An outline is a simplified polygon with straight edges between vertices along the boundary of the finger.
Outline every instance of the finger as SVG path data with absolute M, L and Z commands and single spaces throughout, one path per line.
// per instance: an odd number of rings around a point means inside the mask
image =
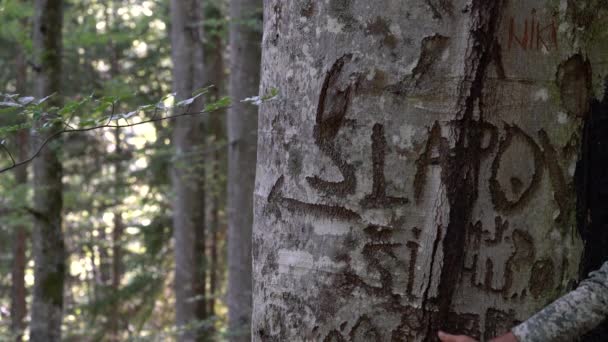
M 477 342 L 473 338 L 463 335 L 453 335 L 440 331 L 439 330 L 438 335 L 439 339 L 443 342 Z
M 457 336 L 452 335 L 439 331 L 438 334 L 439 339 L 443 342 L 459 342 L 459 340 Z

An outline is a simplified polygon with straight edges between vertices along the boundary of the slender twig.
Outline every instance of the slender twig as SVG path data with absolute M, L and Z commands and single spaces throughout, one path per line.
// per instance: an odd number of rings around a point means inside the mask
M 9 156 L 12 162 L 12 167 L 15 167 L 16 163 L 17 164 L 12 154 L 8 149 L 3 143 L 0 143 L 0 146 L 2 146 L 2 148 Z
M 66 128 L 74 129 L 75 128 L 70 125 L 70 124 L 75 114 L 75 112 L 73 112 L 73 114 L 72 112 L 70 116 L 64 123 Z
M 45 139 L 33 155 L 26 159 L 16 163 L 12 155 L 4 145 L 1 145 L 11 158 L 13 163 L 11 166 L 5 167 L 0 169 L 0 174 L 29 163 L 39 156 L 42 151 L 49 143 L 65 133 L 73 133 L 86 132 L 104 128 L 127 128 L 149 123 L 166 120 L 170 120 L 182 117 L 206 114 L 229 108 L 232 106 L 227 106 L 207 111 L 189 112 L 166 116 L 148 119 L 135 123 L 126 122 L 128 123 L 124 125 L 117 124 L 113 125 L 111 123 L 114 116 L 114 106 L 112 106 L 112 113 L 109 120 L 105 124 L 96 126 L 72 129 L 63 129 L 52 134 Z

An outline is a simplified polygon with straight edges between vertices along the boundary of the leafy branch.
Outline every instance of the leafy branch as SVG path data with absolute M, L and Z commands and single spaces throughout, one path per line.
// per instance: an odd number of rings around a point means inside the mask
M 39 156 L 47 145 L 61 136 L 68 133 L 79 133 L 108 128 L 127 128 L 145 124 L 191 116 L 208 114 L 232 107 L 230 97 L 224 97 L 214 102 L 206 104 L 202 110 L 190 111 L 192 106 L 198 98 L 207 93 L 210 87 L 206 87 L 196 91 L 193 97 L 181 101 L 172 106 L 166 106 L 164 101 L 176 94 L 170 94 L 164 97 L 156 104 L 141 106 L 134 111 L 126 113 L 116 113 L 116 109 L 119 99 L 115 97 L 105 97 L 99 100 L 93 100 L 92 95 L 80 101 L 73 101 L 60 108 L 53 107 L 45 111 L 43 107 L 45 103 L 52 95 L 37 101 L 32 97 L 21 97 L 11 94 L 4 94 L 4 100 L 0 101 L 0 105 L 12 109 L 18 108 L 23 110 L 20 115 L 31 116 L 36 121 L 43 121 L 42 130 L 58 126 L 64 127 L 46 137 L 36 149 L 34 153 L 24 160 L 16 161 L 13 155 L 6 145 L 6 140 L 0 140 L 0 147 L 11 160 L 11 165 L 0 169 L 0 174 L 29 163 Z M 93 110 L 93 117 L 80 122 L 80 127 L 73 127 L 74 114 L 90 103 L 98 104 Z M 268 95 L 248 98 L 240 101 L 257 105 L 275 98 L 278 94 L 277 89 L 272 89 Z M 0 129 L 0 133 L 6 134 L 34 126 L 30 124 L 19 124 Z M 95 113 L 104 112 L 110 107 L 110 114 L 105 117 L 95 118 Z M 139 115 L 153 110 L 151 117 L 146 118 Z M 135 122 L 130 121 L 135 117 L 142 119 Z M 56 113 L 52 118 L 48 113 Z M 124 120 L 126 124 L 120 124 L 120 120 Z

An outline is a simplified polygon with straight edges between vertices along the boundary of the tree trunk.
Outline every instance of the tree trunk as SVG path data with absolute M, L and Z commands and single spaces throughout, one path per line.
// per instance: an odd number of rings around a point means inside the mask
M 114 199 L 117 204 L 115 208 L 114 213 L 112 236 L 112 275 L 111 280 L 112 297 L 114 301 L 109 314 L 109 320 L 110 340 L 117 342 L 121 340 L 121 330 L 123 325 L 123 321 L 120 308 L 121 300 L 118 299 L 123 271 L 123 256 L 122 243 L 125 227 L 122 216 L 122 205 L 126 188 L 124 170 L 124 151 L 122 147 L 121 130 L 119 127 L 114 130 L 115 159 L 114 157 Z M 120 62 L 122 55 L 121 51 L 117 43 L 111 40 L 108 47 L 109 52 L 110 78 L 114 82 L 120 75 Z M 119 17 L 117 13 L 118 7 L 122 6 L 122 1 L 115 2 L 110 0 L 106 5 L 106 19 L 107 23 L 113 32 L 117 32 L 121 29 Z
M 588 113 L 591 97 L 607 70 L 599 49 L 605 41 L 591 35 L 600 23 L 578 25 L 568 13 L 575 2 L 531 1 L 408 1 L 386 0 L 372 2 L 333 0 L 327 2 L 266 0 L 262 92 L 278 87 L 281 98 L 262 105 L 255 195 L 253 340 L 260 341 L 305 339 L 331 341 L 433 341 L 438 328 L 485 339 L 506 331 L 569 289 L 577 277 L 582 242 L 576 229 L 574 172 L 579 154 L 581 128 Z
M 111 259 L 108 250 L 108 238 L 106 232 L 106 228 L 107 227 L 103 226 L 96 230 L 98 234 L 96 238 L 98 242 L 97 246 L 99 251 L 99 276 L 96 280 L 97 288 L 96 292 L 97 294 L 96 296 L 98 300 L 102 298 L 107 295 L 107 288 L 110 282 L 111 276 L 111 266 L 112 268 Z
M 207 173 L 206 180 L 208 182 L 206 190 L 207 227 L 208 235 L 208 275 L 209 291 L 207 301 L 207 312 L 210 317 L 215 315 L 215 299 L 218 294 L 218 244 L 220 199 L 221 193 L 224 188 L 222 178 L 220 173 L 222 160 L 225 131 L 224 127 L 225 109 L 210 114 L 206 122 L 208 126 L 206 156 L 208 161 L 205 169 Z M 205 63 L 207 84 L 213 86 L 207 97 L 208 101 L 213 102 L 218 101 L 225 93 L 225 81 L 226 75 L 224 63 L 223 24 L 206 26 Z M 222 23 L 225 17 L 219 2 L 210 1 L 205 4 L 205 21 L 212 23 Z
M 204 173 L 199 172 L 202 161 L 204 138 L 199 115 L 180 117 L 174 123 L 172 144 L 176 148 L 172 164 L 174 242 L 175 246 L 175 293 L 176 325 L 181 331 L 179 341 L 194 341 L 202 336 L 191 326 L 205 318 L 204 299 L 200 297 L 204 292 L 204 221 Z M 204 84 L 202 20 L 202 6 L 199 0 L 171 0 L 171 32 L 173 68 L 173 90 L 177 93 L 175 102 L 191 97 L 192 92 Z M 199 100 L 184 110 L 194 112 L 201 110 L 202 101 Z
M 209 271 L 209 289 L 208 310 L 209 316 L 215 316 L 215 311 L 216 297 L 218 294 L 218 275 L 219 271 L 218 258 L 218 242 L 219 244 L 218 235 L 219 223 L 218 216 L 219 204 L 216 197 L 214 200 L 211 221 L 210 242 Z
M 63 300 L 63 291 L 66 268 L 66 253 L 62 229 L 62 166 L 59 160 L 59 144 L 55 142 L 45 147 L 33 162 L 34 176 L 34 203 L 35 223 L 33 233 L 33 253 L 35 261 L 33 299 L 31 313 L 30 340 L 36 342 L 52 342 L 61 340 L 61 331 Z M 63 4 L 62 0 L 35 0 L 34 37 L 33 41 L 36 67 L 35 96 L 40 98 L 60 92 L 62 31 L 62 16 Z M 57 125 L 45 128 L 43 123 L 55 113 L 45 113 L 39 121 L 36 135 L 32 138 L 35 149 L 57 129 Z M 49 101 L 49 105 L 59 105 L 58 94 Z
M 26 303 L 25 270 L 27 262 L 27 255 L 26 257 L 28 230 L 22 223 L 14 227 L 13 246 L 13 254 L 11 276 L 11 331 L 15 336 L 17 341 L 21 341 L 25 327 L 24 321 L 27 311 Z M 27 91 L 27 68 L 25 55 L 22 46 L 16 46 L 17 52 L 15 59 L 16 77 L 16 91 L 18 94 L 25 95 Z M 17 155 L 18 160 L 24 160 L 28 158 L 28 129 L 23 129 L 17 133 L 18 154 Z M 23 166 L 16 169 L 14 173 L 15 179 L 16 186 L 26 186 L 28 178 L 27 166 Z
M 260 49 L 261 35 L 260 28 L 251 25 L 258 22 L 262 4 L 260 0 L 230 0 L 230 94 L 234 101 L 233 107 L 229 109 L 227 122 L 228 140 L 228 193 L 227 206 L 228 228 L 228 278 L 227 301 L 229 312 L 229 337 L 231 341 L 251 341 L 250 322 L 252 297 L 251 240 L 252 236 L 253 210 L 252 196 L 255 176 L 257 130 L 257 108 L 247 104 L 240 103 L 239 100 L 258 94 L 260 65 Z
M 120 341 L 121 337 L 121 331 L 122 323 L 120 307 L 121 302 L 118 298 L 123 270 L 123 256 L 122 243 L 125 226 L 123 220 L 121 207 L 125 186 L 124 182 L 123 153 L 121 138 L 121 132 L 119 128 L 116 128 L 114 133 L 116 150 L 115 149 L 116 159 L 114 164 L 115 170 L 114 180 L 116 189 L 115 194 L 115 199 L 119 204 L 114 213 L 114 225 L 112 233 L 112 293 L 115 301 L 111 310 L 109 321 L 111 341 Z

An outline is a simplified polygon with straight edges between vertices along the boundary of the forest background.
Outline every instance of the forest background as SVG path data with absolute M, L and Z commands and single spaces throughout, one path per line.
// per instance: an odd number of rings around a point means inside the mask
M 252 212 L 250 195 L 254 177 L 257 110 L 255 104 L 229 100 L 230 64 L 240 65 L 232 75 L 241 79 L 232 87 L 233 97 L 257 102 L 262 14 L 260 1 L 145 1 L 133 0 L 37 1 L 3 0 L 0 4 L 0 40 L 5 47 L 0 52 L 0 83 L 2 154 L 0 182 L 0 340 L 55 340 L 74 341 L 170 340 L 177 338 L 248 340 L 251 293 L 251 281 L 241 281 L 239 277 L 251 278 L 251 215 L 242 215 L 231 223 L 235 238 L 232 253 L 235 283 L 228 292 L 228 177 L 234 177 L 231 202 L 235 211 Z M 234 306 L 229 330 L 228 302 Z M 53 177 L 61 179 L 57 188 L 50 186 Z M 229 175 L 228 158 L 235 170 Z

